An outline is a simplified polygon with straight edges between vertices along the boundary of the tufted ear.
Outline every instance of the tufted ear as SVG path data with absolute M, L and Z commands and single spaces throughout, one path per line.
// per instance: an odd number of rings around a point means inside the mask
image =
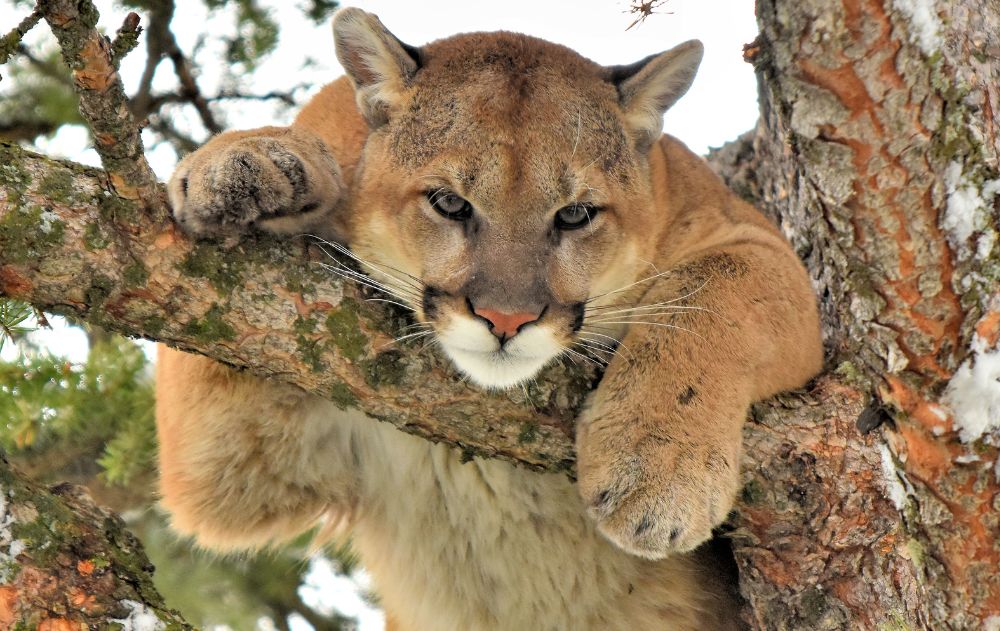
M 663 114 L 690 88 L 703 55 L 703 46 L 699 40 L 690 40 L 668 51 L 648 57 L 632 65 L 609 67 L 610 79 L 617 87 L 627 126 L 633 134 L 639 151 L 645 151 L 662 134 Z
M 375 15 L 354 7 L 342 9 L 334 16 L 333 27 L 337 57 L 355 86 L 358 108 L 373 129 L 386 122 L 394 105 L 399 102 L 407 86 L 420 67 L 418 50 L 401 42 L 389 32 Z

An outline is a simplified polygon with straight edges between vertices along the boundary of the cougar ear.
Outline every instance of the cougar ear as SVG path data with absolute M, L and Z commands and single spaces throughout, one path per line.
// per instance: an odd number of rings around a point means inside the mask
M 610 81 L 616 85 L 628 128 L 634 135 L 637 147 L 641 151 L 648 149 L 662 134 L 663 115 L 691 86 L 703 55 L 703 46 L 699 40 L 690 40 L 674 48 L 627 66 L 616 66 L 608 68 Z
M 394 105 L 400 102 L 405 89 L 420 67 L 418 50 L 401 42 L 389 32 L 375 15 L 354 7 L 341 9 L 334 17 L 333 28 L 337 57 L 354 85 L 359 110 L 373 129 L 386 122 Z

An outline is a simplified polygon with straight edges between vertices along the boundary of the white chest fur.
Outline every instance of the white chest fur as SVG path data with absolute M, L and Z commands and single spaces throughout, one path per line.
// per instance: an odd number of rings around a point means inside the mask
M 355 451 L 362 471 L 360 500 L 353 539 L 389 612 L 397 612 L 405 631 L 459 630 L 683 629 L 694 614 L 693 580 L 687 559 L 650 562 L 620 552 L 597 533 L 584 513 L 574 485 L 563 475 L 534 473 L 499 461 L 478 459 L 462 464 L 455 450 L 404 434 L 387 425 L 366 421 L 354 425 Z

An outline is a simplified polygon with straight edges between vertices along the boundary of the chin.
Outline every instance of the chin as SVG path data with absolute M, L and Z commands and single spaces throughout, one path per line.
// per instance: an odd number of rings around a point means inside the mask
M 512 354 L 504 350 L 489 352 L 472 351 L 458 348 L 449 348 L 445 345 L 445 352 L 456 368 L 469 378 L 473 383 L 482 388 L 499 390 L 511 388 L 530 380 L 546 365 L 551 361 L 552 357 L 525 357 Z
M 531 380 L 564 350 L 546 327 L 531 327 L 514 337 L 501 347 L 498 341 L 480 323 L 470 322 L 450 328 L 438 334 L 441 346 L 455 367 L 477 386 L 490 390 L 499 390 L 512 388 Z

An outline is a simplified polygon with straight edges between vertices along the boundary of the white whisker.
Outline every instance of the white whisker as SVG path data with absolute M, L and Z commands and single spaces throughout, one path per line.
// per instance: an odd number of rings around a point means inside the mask
M 567 353 L 580 358 L 595 365 L 601 365 L 593 359 L 573 350 L 569 348 L 564 348 L 562 352 Z
M 621 288 L 591 297 L 585 302 L 589 303 L 599 298 L 624 291 L 639 284 L 651 281 L 670 273 L 671 269 L 666 271 L 657 273 L 645 278 L 634 282 Z M 702 290 L 708 283 L 707 279 L 700 287 L 682 296 L 666 301 L 667 304 L 682 300 L 687 298 Z
M 419 296 L 419 292 L 408 288 L 407 286 L 399 286 L 401 287 L 392 286 L 383 281 L 378 280 L 368 275 L 347 267 L 338 261 L 336 266 L 328 264 L 322 264 L 328 269 L 334 270 L 350 277 L 374 284 L 386 291 L 414 296 Z
M 581 137 L 582 125 L 582 115 L 578 110 L 577 115 L 577 126 L 576 135 L 574 143 L 569 162 L 572 163 L 572 160 L 575 155 L 578 148 L 579 142 Z
M 593 322 L 602 322 L 611 319 L 619 320 L 639 318 L 645 318 L 661 316 L 673 316 L 686 314 L 692 312 L 688 310 L 679 311 L 667 310 L 666 311 L 627 313 L 613 313 L 601 314 L 597 317 L 589 318 L 588 321 Z M 706 309 L 697 309 L 693 311 L 704 311 L 714 315 L 721 315 L 713 311 Z
M 705 311 L 717 315 L 722 315 L 713 310 L 698 306 L 672 305 L 667 302 L 662 302 L 645 305 L 640 305 L 609 311 L 604 310 L 618 305 L 608 305 L 600 307 L 595 307 L 591 309 L 585 309 L 585 313 L 589 311 L 600 312 L 596 314 L 601 316 L 634 311 L 643 311 L 659 309 L 663 309 L 663 313 L 686 311 Z
M 323 247 L 328 246 L 338 252 L 350 258 L 358 263 L 383 276 L 399 285 L 398 290 L 403 291 L 408 290 L 415 295 L 422 294 L 424 284 L 420 279 L 406 272 L 392 266 L 380 263 L 371 262 L 361 258 L 347 248 L 337 243 L 324 240 L 314 235 L 309 235 L 318 241 L 318 246 L 327 256 L 336 261 L 336 258 Z M 410 281 L 388 272 L 381 268 L 390 269 L 411 279 Z M 341 264 L 342 269 L 350 270 Z
M 355 278 L 365 279 L 370 282 L 375 283 L 382 287 L 387 291 L 392 291 L 396 293 L 410 295 L 415 297 L 421 295 L 423 289 L 416 289 L 405 283 L 398 281 L 390 285 L 388 281 L 379 280 L 363 272 L 358 271 L 344 265 L 338 261 L 336 269 Z
M 641 321 L 615 321 L 613 322 L 601 321 L 605 324 L 612 324 L 635 325 L 637 324 L 655 326 L 672 329 L 682 330 L 697 336 L 703 340 L 708 341 L 704 336 L 684 327 L 662 323 Z
M 616 349 L 620 348 L 628 353 L 631 359 L 634 360 L 635 356 L 629 348 L 620 342 L 616 342 L 617 346 L 611 345 L 586 336 L 595 335 L 607 338 L 614 340 L 614 338 L 592 331 L 581 331 L 579 337 L 594 345 L 607 349 L 607 351 L 625 359 Z
M 406 335 L 395 338 L 389 342 L 380 346 L 378 350 L 399 342 L 409 339 L 418 339 L 425 336 L 431 335 L 435 332 L 431 331 L 418 331 L 418 332 Z
M 327 264 L 319 264 L 324 268 L 345 279 L 375 290 L 386 293 L 397 298 L 404 300 L 408 299 L 415 300 L 413 296 L 401 294 L 397 289 L 391 288 L 362 274 L 359 274 L 347 268 L 337 267 Z
M 386 299 L 374 298 L 366 298 L 365 300 L 369 302 L 382 302 L 392 304 L 413 312 L 416 312 L 413 308 L 402 303 L 395 301 Z
M 576 341 L 575 345 L 583 349 L 587 352 L 591 354 L 594 359 L 605 365 L 609 364 L 610 359 L 597 354 L 600 353 L 608 354 L 613 356 L 614 354 L 607 351 L 590 346 L 580 341 Z
M 365 265 L 383 267 L 394 271 L 407 277 L 413 281 L 413 287 L 422 288 L 424 284 L 421 279 L 395 267 L 386 264 L 368 261 L 361 258 L 348 248 L 334 242 L 323 242 L 340 252 L 350 257 L 360 263 Z M 403 282 L 403 279 L 396 278 L 396 280 Z
M 440 339 L 435 335 L 433 335 L 422 345 L 419 352 L 424 352 L 430 347 L 436 345 L 440 346 Z M 434 330 L 430 332 L 435 333 Z
M 430 324 L 422 322 L 416 322 L 411 324 L 410 324 L 401 328 L 400 331 L 404 331 L 415 328 L 422 328 L 428 330 L 432 328 Z

